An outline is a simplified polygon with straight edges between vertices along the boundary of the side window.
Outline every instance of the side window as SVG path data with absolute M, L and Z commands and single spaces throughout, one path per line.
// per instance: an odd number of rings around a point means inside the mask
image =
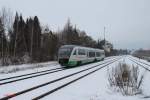
M 89 53 L 89 57 L 95 57 L 95 52 L 90 51 Z
M 85 50 L 83 49 L 78 49 L 78 55 L 86 55 Z
M 92 57 L 92 52 L 89 52 L 89 57 Z
M 78 54 L 77 53 L 76 49 L 73 54 L 74 55 Z
M 100 52 L 96 52 L 96 56 L 98 57 L 102 56 L 100 54 Z

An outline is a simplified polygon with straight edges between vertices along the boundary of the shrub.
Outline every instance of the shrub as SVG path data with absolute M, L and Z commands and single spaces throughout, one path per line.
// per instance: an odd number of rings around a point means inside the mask
M 120 92 L 124 95 L 135 95 L 143 92 L 142 91 L 140 88 L 141 84 L 143 80 L 144 75 L 140 76 L 139 74 L 139 70 L 138 66 L 136 66 L 132 65 L 132 66 L 127 64 L 123 62 L 121 63 L 120 63 L 116 66 L 108 70 L 108 79 L 110 87 L 114 90 Z

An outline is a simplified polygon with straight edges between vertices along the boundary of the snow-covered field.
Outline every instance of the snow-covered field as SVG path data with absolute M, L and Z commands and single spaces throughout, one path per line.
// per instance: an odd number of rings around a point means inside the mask
M 131 56 L 123 56 L 120 60 L 115 62 L 115 63 L 108 65 L 110 66 L 105 67 L 94 73 L 75 82 L 41 99 L 44 100 L 144 100 L 142 99 L 150 100 L 150 98 L 143 98 L 145 97 L 149 97 L 150 95 L 150 82 L 149 78 L 150 76 L 150 72 L 146 71 L 143 68 L 139 67 L 140 69 L 140 74 L 144 74 L 144 80 L 142 84 L 142 86 L 143 94 L 132 96 L 124 96 L 120 93 L 119 92 L 115 92 L 109 88 L 108 83 L 108 69 L 117 65 L 118 65 L 118 63 L 123 61 L 131 65 L 137 65 L 128 58 L 138 59 Z M 108 58 L 107 58 L 103 61 L 90 64 L 79 67 L 73 68 L 50 74 L 48 74 L 32 78 L 10 83 L 4 85 L 0 85 L 0 98 L 4 97 L 29 88 L 51 81 L 76 72 L 84 69 L 89 68 L 92 66 L 106 62 L 111 60 L 115 58 L 120 58 L 118 57 L 110 57 Z M 79 74 L 70 77 L 59 81 L 39 88 L 34 90 L 15 97 L 10 100 L 31 100 L 31 99 L 60 86 L 72 80 L 88 73 L 96 69 L 97 68 L 94 68 Z M 26 74 L 34 72 L 39 72 L 44 70 L 48 70 L 53 68 L 57 68 L 62 67 L 55 62 L 52 62 L 54 63 L 41 64 L 41 66 L 47 66 L 45 67 L 37 68 L 19 71 L 15 73 L 1 74 L 0 75 L 0 79 L 18 75 Z M 150 63 L 142 60 L 139 60 L 149 64 L 150 64 Z M 148 68 L 149 66 L 143 64 L 144 66 Z M 7 82 L 7 80 L 3 81 L 1 82 Z M 98 66 L 101 67 L 105 64 Z

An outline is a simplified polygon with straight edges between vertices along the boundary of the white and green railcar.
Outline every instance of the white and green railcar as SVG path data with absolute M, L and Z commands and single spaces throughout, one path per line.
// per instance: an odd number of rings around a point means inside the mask
M 97 49 L 85 47 L 73 45 L 63 45 L 65 46 L 61 46 L 58 53 L 58 62 L 63 66 L 75 66 L 83 64 L 92 62 L 97 61 L 103 60 L 105 57 L 105 55 L 104 50 Z

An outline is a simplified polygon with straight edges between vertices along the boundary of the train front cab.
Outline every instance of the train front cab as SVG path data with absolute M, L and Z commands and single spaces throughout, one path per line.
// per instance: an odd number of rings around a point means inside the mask
M 71 53 L 73 48 L 69 47 L 71 48 L 67 47 L 62 47 L 59 49 L 58 56 L 58 60 L 59 64 L 63 65 L 61 66 L 66 66 L 68 63 L 70 56 Z
M 66 67 L 71 66 L 69 67 L 73 66 L 76 66 L 77 65 L 77 61 L 73 60 L 71 60 L 69 59 L 73 57 L 77 54 L 77 50 L 75 50 L 73 46 L 69 46 L 67 47 L 61 47 L 59 50 L 58 56 L 58 60 L 59 64 L 63 66 L 68 66 Z

